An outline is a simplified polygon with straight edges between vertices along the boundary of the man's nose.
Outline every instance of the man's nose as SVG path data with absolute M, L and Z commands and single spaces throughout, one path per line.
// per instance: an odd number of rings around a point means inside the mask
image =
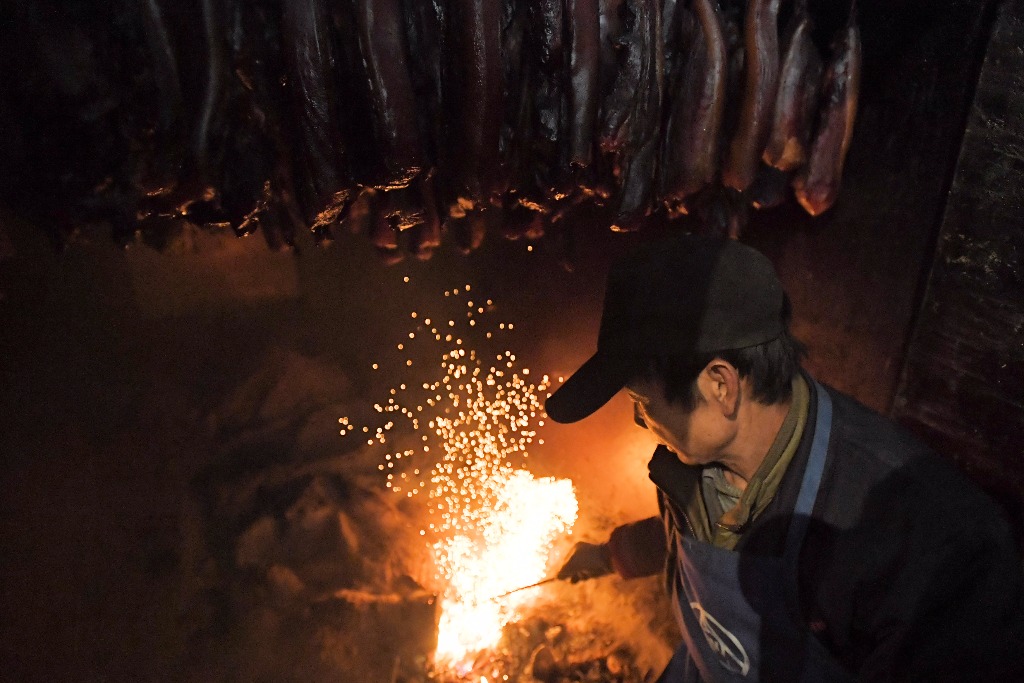
M 647 429 L 648 427 L 643 417 L 639 404 L 636 402 L 634 402 L 633 407 L 633 419 L 636 425 L 642 428 Z

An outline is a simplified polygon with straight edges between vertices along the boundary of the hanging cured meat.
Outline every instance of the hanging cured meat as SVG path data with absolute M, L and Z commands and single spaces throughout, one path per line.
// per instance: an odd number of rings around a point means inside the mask
M 7 129 L 17 116 L 41 147 L 34 186 L 50 184 L 49 201 L 24 204 L 62 207 L 44 218 L 59 224 L 58 235 L 72 232 L 75 222 L 107 221 L 123 243 L 145 228 L 148 244 L 166 244 L 156 233 L 184 222 L 232 227 L 239 236 L 261 231 L 272 248 L 288 248 L 304 230 L 325 244 L 339 227 L 363 231 L 386 259 L 427 258 L 447 242 L 471 252 L 491 230 L 512 239 L 549 237 L 568 263 L 575 242 L 568 218 L 581 211 L 615 230 L 634 231 L 650 222 L 687 215 L 688 227 L 738 236 L 750 208 L 765 209 L 795 200 L 814 216 L 835 204 L 852 135 L 859 91 L 861 47 L 853 9 L 824 60 L 808 0 L 369 0 L 144 0 L 105 10 L 81 1 L 44 0 L 15 7 L 0 39 L 0 56 L 26 78 L 5 83 Z M 36 119 L 43 110 L 63 112 L 48 129 Z M 77 150 L 59 159 L 53 149 Z M 355 202 L 360 219 L 348 217 Z
M 828 66 L 818 116 L 818 123 L 807 163 L 798 173 L 793 184 L 797 200 L 813 216 L 817 216 L 831 207 L 837 198 L 846 156 L 851 142 L 856 115 L 861 73 L 861 47 L 859 31 L 851 9 L 850 21 L 837 35 L 832 48 L 832 56 Z

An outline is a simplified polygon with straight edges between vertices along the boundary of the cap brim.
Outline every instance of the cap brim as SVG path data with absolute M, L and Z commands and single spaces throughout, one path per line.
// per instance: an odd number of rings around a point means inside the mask
M 624 387 L 629 378 L 629 368 L 623 359 L 604 355 L 598 352 L 585 363 L 556 390 L 545 402 L 545 411 L 552 420 L 561 423 L 570 423 L 578 421 L 592 414 L 602 407 L 619 391 Z

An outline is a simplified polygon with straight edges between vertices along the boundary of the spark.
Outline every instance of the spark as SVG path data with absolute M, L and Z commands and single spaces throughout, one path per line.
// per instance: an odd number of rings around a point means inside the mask
M 510 335 L 513 323 L 477 320 L 475 314 L 493 313 L 493 300 L 486 299 L 487 309 L 469 300 L 467 319 L 442 317 L 451 333 L 443 336 L 433 327 L 430 335 L 406 334 L 411 343 L 426 347 L 422 355 L 409 350 L 409 355 L 424 359 L 435 353 L 440 362 L 426 364 L 439 374 L 432 378 L 411 378 L 389 391 L 388 407 L 377 411 L 399 412 L 403 417 L 401 428 L 419 437 L 417 450 L 388 451 L 377 469 L 386 474 L 385 486 L 408 498 L 425 495 L 426 520 L 419 532 L 426 542 L 434 563 L 442 607 L 434 664 L 455 671 L 463 669 L 481 652 L 497 647 L 504 625 L 521 613 L 522 608 L 537 597 L 533 592 L 514 593 L 498 601 L 494 597 L 545 578 L 550 550 L 559 536 L 570 532 L 577 515 L 577 501 L 571 480 L 536 477 L 525 468 L 531 445 L 544 443 L 536 431 L 543 426 L 543 398 L 549 394 L 551 380 L 545 374 L 539 383 L 531 382 L 529 368 L 518 368 L 516 354 L 510 351 L 479 353 L 474 344 L 489 347 Z M 380 446 L 398 425 L 390 419 L 367 444 Z M 443 292 L 445 297 L 471 292 L 468 285 Z M 423 317 L 423 324 L 429 326 L 431 317 Z M 347 418 L 338 421 L 352 429 Z

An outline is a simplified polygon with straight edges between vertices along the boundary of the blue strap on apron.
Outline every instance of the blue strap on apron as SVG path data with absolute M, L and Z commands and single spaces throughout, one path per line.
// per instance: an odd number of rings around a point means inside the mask
M 795 562 L 803 542 L 817 496 L 824 470 L 831 431 L 832 415 L 832 403 L 827 391 L 819 384 L 813 381 L 817 396 L 817 412 L 813 438 L 809 456 L 800 490 L 794 508 L 793 516 L 787 536 L 784 556 Z

